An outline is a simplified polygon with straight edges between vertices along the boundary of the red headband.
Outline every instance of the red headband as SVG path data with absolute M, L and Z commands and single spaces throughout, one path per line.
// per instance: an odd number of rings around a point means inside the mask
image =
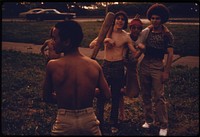
M 130 27 L 134 25 L 141 26 L 144 24 L 140 21 L 142 20 L 136 19 L 134 19 L 130 22 L 129 27 Z

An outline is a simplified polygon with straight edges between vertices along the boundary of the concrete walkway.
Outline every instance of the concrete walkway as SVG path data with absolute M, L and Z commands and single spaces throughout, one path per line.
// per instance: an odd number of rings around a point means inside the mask
M 34 53 L 38 54 L 40 53 L 40 49 L 42 45 L 37 45 L 28 43 L 24 43 L 8 42 L 2 42 L 2 50 L 13 50 L 20 51 L 26 53 Z M 192 56 L 180 57 L 182 58 L 178 59 L 180 56 L 178 55 L 174 55 L 174 60 L 179 59 L 176 61 L 172 64 L 172 66 L 179 65 L 187 66 L 192 67 L 198 67 L 199 69 L 199 56 Z M 92 53 L 93 49 L 85 48 L 81 48 L 80 46 L 80 52 L 85 55 L 90 57 Z M 97 54 L 97 59 L 103 59 L 104 55 L 104 53 L 103 51 L 99 51 L 98 56 Z M 143 56 L 142 55 L 139 59 L 139 61 L 141 60 Z M 166 60 L 166 55 L 165 58 Z

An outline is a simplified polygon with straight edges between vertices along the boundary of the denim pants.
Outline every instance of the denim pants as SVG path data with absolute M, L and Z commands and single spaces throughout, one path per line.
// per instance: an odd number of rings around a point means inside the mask
M 141 87 L 141 91 L 143 102 L 144 107 L 145 121 L 147 122 L 151 122 L 156 121 L 154 122 L 159 122 L 161 128 L 167 128 L 168 126 L 168 120 L 167 103 L 166 99 L 164 95 L 164 85 L 162 81 L 162 75 L 164 67 L 162 59 L 157 59 L 145 57 L 144 58 L 141 62 L 140 67 L 140 73 Z M 155 109 L 155 113 L 154 111 Z
M 92 107 L 84 109 L 76 110 L 58 109 L 56 120 L 51 131 L 51 135 L 90 135 L 102 135 L 99 126 L 100 122 L 97 120 L 96 116 Z
M 122 95 L 120 91 L 123 86 L 124 80 L 124 64 L 123 60 L 117 61 L 107 61 L 105 59 L 102 65 L 103 71 L 106 79 L 111 89 L 112 98 L 111 111 L 110 118 L 111 124 L 112 122 L 115 126 L 118 122 L 118 117 L 119 101 Z M 105 97 L 101 92 L 99 96 L 97 98 L 97 116 L 101 123 L 102 122 L 104 121 L 104 111 Z

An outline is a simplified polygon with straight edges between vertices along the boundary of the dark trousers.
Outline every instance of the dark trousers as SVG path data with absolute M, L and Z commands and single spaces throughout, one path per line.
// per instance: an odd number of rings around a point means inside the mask
M 104 61 L 102 65 L 103 71 L 106 79 L 111 89 L 112 99 L 111 110 L 110 119 L 111 123 L 116 124 L 118 123 L 118 116 L 119 102 L 122 95 L 120 91 L 123 86 L 124 76 L 124 65 L 123 61 L 114 61 L 112 62 L 104 60 Z M 102 124 L 104 120 L 104 113 L 105 97 L 102 93 L 101 91 L 99 95 L 97 98 L 97 117 Z

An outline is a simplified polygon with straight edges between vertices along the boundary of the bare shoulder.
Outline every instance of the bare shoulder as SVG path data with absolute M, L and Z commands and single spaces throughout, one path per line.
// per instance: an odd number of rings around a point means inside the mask
M 85 55 L 85 59 L 91 63 L 93 65 L 99 68 L 101 68 L 100 64 L 95 60 L 90 58 L 86 56 Z
M 125 35 L 129 35 L 129 32 L 128 32 L 124 30 L 122 30 L 124 36 Z
M 132 41 L 130 35 L 131 34 L 125 31 L 124 32 L 124 36 L 128 42 L 131 42 Z
M 51 59 L 47 64 L 46 69 L 48 70 L 52 70 L 56 68 L 58 68 L 58 65 L 59 67 L 62 63 L 61 59 Z
M 130 36 L 129 34 L 131 34 L 126 31 L 124 29 L 122 32 L 124 37 L 128 38 L 129 40 Z

